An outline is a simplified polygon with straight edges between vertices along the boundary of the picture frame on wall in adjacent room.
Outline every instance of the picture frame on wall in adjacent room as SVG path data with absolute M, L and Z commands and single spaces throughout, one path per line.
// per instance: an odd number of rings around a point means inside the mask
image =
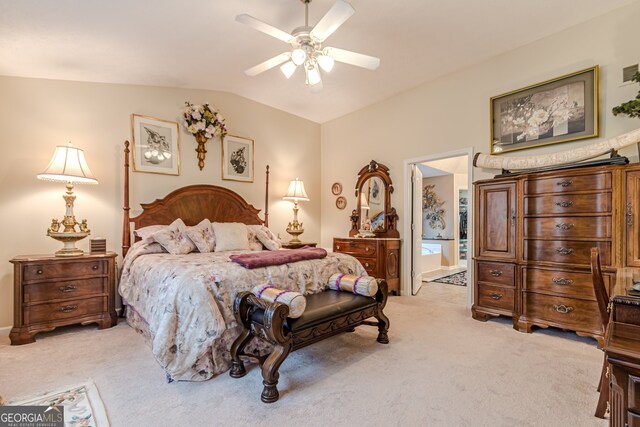
M 142 172 L 175 175 L 180 175 L 180 168 L 179 147 L 180 143 L 179 126 L 176 122 L 140 115 L 132 114 L 131 118 L 132 128 L 133 171 Z
M 222 145 L 222 179 L 247 182 L 254 182 L 254 140 L 232 135 L 227 135 L 223 138 Z
M 492 97 L 490 101 L 491 151 L 494 154 L 595 137 L 599 136 L 599 91 L 598 84 L 599 66 L 592 67 L 500 95 Z

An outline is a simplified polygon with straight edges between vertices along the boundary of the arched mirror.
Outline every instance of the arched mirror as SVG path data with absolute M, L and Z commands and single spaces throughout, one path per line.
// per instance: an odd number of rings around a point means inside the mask
M 352 225 L 349 235 L 363 237 L 399 237 L 399 233 L 396 228 L 396 224 L 398 217 L 395 210 L 391 205 L 391 195 L 393 188 L 387 167 L 372 160 L 369 164 L 361 169 L 358 174 L 358 178 L 355 189 L 355 195 L 357 199 L 357 208 L 352 212 L 351 219 Z

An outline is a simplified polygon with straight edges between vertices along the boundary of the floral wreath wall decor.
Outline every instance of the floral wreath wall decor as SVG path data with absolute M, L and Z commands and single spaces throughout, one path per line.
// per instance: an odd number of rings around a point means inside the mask
M 446 229 L 446 224 L 444 218 L 445 211 L 442 207 L 445 202 L 441 200 L 437 194 L 433 190 L 436 185 L 430 184 L 432 185 L 426 185 L 423 189 L 423 211 L 430 227 L 433 229 Z
M 195 136 L 198 145 L 196 149 L 198 161 L 198 165 L 201 171 L 204 167 L 204 162 L 206 153 L 205 144 L 208 140 L 214 137 L 224 138 L 227 133 L 225 125 L 225 120 L 217 109 L 212 109 L 208 103 L 201 105 L 194 105 L 187 101 L 185 101 L 186 106 L 183 112 L 184 125 L 188 132 Z

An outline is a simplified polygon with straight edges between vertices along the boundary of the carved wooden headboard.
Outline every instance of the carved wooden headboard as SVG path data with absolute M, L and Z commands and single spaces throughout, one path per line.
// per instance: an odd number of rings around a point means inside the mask
M 195 225 L 206 218 L 213 222 L 241 222 L 247 224 L 263 224 L 268 226 L 268 203 L 269 165 L 266 168 L 265 205 L 264 221 L 257 214 L 261 211 L 248 203 L 238 194 L 233 191 L 223 187 L 212 185 L 190 185 L 175 190 L 163 198 L 150 203 L 141 204 L 143 211 L 135 217 L 130 218 L 129 193 L 129 141 L 125 141 L 124 182 L 124 193 L 122 249 L 122 255 L 125 256 L 131 244 L 131 222 L 135 229 L 151 225 L 168 225 L 179 217 L 189 226 Z

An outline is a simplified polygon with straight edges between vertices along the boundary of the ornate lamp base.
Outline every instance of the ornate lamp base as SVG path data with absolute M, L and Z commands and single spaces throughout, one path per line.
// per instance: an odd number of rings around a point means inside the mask
M 301 228 L 295 229 L 291 227 L 291 222 L 286 230 L 286 232 L 294 237 L 288 242 L 291 243 L 301 243 L 301 241 L 298 236 L 302 234 L 305 231 Z
M 46 234 L 54 239 L 63 242 L 64 247 L 56 252 L 55 251 L 55 256 L 81 256 L 84 252 L 80 249 L 75 247 L 75 242 L 87 237 L 91 233 L 83 232 L 49 232 Z

